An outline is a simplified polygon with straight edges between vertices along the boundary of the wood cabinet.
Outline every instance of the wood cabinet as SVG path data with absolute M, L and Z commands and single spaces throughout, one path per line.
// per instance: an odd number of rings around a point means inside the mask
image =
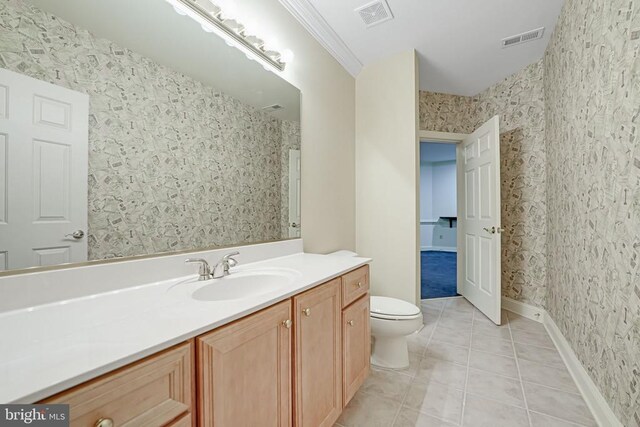
M 62 403 L 70 405 L 70 426 L 96 426 L 99 420 L 112 420 L 114 426 L 125 427 L 150 426 L 190 426 L 193 395 L 192 384 L 192 371 L 193 343 L 189 342 L 177 346 L 111 373 L 47 399 L 42 403 Z
M 367 265 L 361 267 L 342 276 L 342 306 L 343 309 L 369 292 L 369 266 Z
M 346 406 L 366 379 L 369 374 L 370 368 L 370 352 L 371 348 L 370 337 L 370 331 L 369 296 L 367 294 L 343 310 L 342 319 L 343 357 L 343 406 Z
M 198 418 L 200 426 L 233 427 L 271 426 L 276 427 L 290 426 L 292 422 L 291 399 L 291 347 L 292 337 L 291 304 L 289 300 L 271 307 L 197 338 L 198 364 L 198 391 L 199 395 Z
M 96 426 L 102 418 L 119 427 L 149 426 L 154 427 L 290 427 L 332 427 L 344 408 L 369 374 L 370 342 L 369 297 L 369 269 L 364 266 L 298 295 L 181 344 L 47 399 L 42 403 L 65 403 L 70 405 L 71 426 Z
M 339 278 L 294 297 L 294 317 L 295 339 L 294 362 L 295 366 L 294 377 L 295 413 L 296 427 L 313 427 L 332 426 L 342 411 L 342 366 L 341 331 L 341 279 Z

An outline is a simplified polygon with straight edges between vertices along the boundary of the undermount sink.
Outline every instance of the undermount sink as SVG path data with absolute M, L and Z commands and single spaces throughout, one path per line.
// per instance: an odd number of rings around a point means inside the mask
M 233 300 L 257 296 L 271 292 L 290 285 L 299 274 L 293 270 L 281 269 L 271 269 L 267 270 L 237 272 L 233 272 L 228 276 L 218 279 L 212 279 L 209 283 L 193 292 L 192 297 L 197 300 L 206 301 L 216 301 Z

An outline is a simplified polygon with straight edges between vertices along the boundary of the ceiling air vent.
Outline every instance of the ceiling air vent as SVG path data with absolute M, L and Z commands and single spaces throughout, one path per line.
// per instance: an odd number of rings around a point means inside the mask
M 283 109 L 284 107 L 278 104 L 275 104 L 263 107 L 262 106 L 262 110 L 267 111 L 275 111 Z
M 542 38 L 544 31 L 545 27 L 540 27 L 540 28 L 523 33 L 502 39 L 501 43 L 503 48 L 512 46 L 534 40 Z
M 355 9 L 367 27 L 373 26 L 389 20 L 393 19 L 393 15 L 386 1 L 384 0 L 377 0 Z

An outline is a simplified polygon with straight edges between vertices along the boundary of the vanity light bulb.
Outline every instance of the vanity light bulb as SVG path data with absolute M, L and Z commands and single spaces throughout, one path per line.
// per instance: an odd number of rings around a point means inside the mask
M 176 13 L 177 13 L 180 15 L 185 16 L 188 14 L 186 10 L 184 10 L 181 6 L 174 4 L 173 7 Z
M 295 55 L 294 54 L 290 49 L 286 49 L 281 53 L 280 60 L 280 61 L 285 63 L 289 63 L 293 61 Z

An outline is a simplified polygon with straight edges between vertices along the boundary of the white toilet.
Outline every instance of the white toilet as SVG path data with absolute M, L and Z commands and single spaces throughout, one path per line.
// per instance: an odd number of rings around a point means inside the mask
M 421 310 L 417 306 L 405 301 L 393 298 L 377 296 L 371 296 L 370 301 L 370 312 L 372 343 L 371 363 L 379 367 L 399 369 L 409 366 L 408 349 L 406 337 L 421 328 L 423 321 Z

